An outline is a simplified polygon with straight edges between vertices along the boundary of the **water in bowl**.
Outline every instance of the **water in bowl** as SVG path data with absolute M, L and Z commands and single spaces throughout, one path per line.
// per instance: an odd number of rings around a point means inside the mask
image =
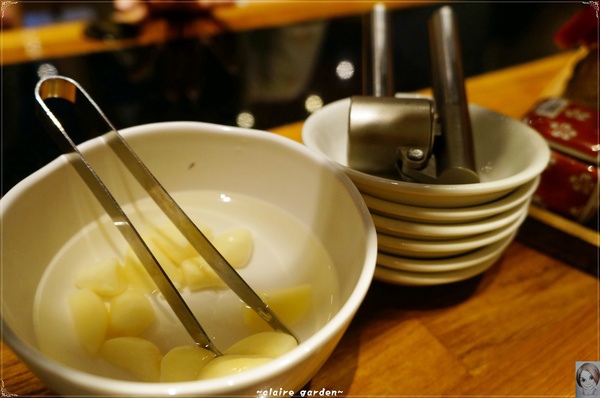
M 310 283 L 313 293 L 311 311 L 300 323 L 291 328 L 302 340 L 308 338 L 328 321 L 338 309 L 338 285 L 336 271 L 331 259 L 317 239 L 301 221 L 272 205 L 240 194 L 211 191 L 176 192 L 173 197 L 196 224 L 210 227 L 216 235 L 232 229 L 243 227 L 251 231 L 254 245 L 252 257 L 248 265 L 238 271 L 253 289 L 261 292 Z M 100 260 L 116 257 L 123 258 L 128 246 L 107 217 L 102 217 L 88 225 L 62 247 L 46 270 L 37 291 L 34 312 L 34 325 L 40 349 L 55 360 L 90 373 L 127 380 L 128 375 L 100 358 L 87 354 L 77 341 L 66 299 L 76 289 L 74 279 L 79 269 Z M 193 292 L 183 288 L 182 295 L 203 326 L 213 338 L 217 347 L 223 349 L 253 332 L 245 325 L 242 314 L 244 304 L 228 289 L 209 290 Z M 160 294 L 154 291 L 150 297 L 158 320 L 140 336 L 151 340 L 165 353 L 175 346 L 193 343 Z M 142 235 L 145 228 L 164 224 L 167 220 L 151 201 L 144 199 L 123 207 Z

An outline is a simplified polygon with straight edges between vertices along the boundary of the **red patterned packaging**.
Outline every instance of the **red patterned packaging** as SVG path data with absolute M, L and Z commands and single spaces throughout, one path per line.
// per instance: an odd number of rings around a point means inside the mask
M 523 121 L 541 133 L 548 142 L 552 151 L 550 164 L 542 174 L 540 184 L 532 200 L 537 204 L 551 211 L 582 223 L 589 221 L 597 213 L 599 198 L 599 191 L 598 166 L 600 146 L 598 140 L 598 111 L 562 98 L 550 98 L 540 102 L 524 116 Z

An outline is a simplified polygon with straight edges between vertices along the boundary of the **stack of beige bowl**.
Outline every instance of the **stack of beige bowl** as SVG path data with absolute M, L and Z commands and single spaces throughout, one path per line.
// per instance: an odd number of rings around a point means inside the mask
M 537 132 L 521 122 L 475 105 L 469 105 L 473 129 L 476 164 L 482 182 L 475 184 L 443 185 L 417 183 L 378 177 L 347 168 L 349 99 L 343 99 L 327 105 L 309 117 L 304 125 L 302 134 L 305 145 L 339 164 L 358 188 L 371 214 L 378 236 L 378 257 L 375 279 L 405 285 L 430 285 L 450 283 L 466 279 L 482 273 L 496 262 L 513 239 L 519 227 L 526 218 L 530 201 L 539 181 L 539 176 L 548 163 L 550 153 L 547 145 Z

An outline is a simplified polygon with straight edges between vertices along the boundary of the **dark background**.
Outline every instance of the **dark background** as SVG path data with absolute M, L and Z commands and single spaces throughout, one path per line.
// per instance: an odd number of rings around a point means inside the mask
M 240 111 L 254 115 L 254 128 L 264 129 L 305 119 L 309 114 L 304 105 L 307 95 L 317 95 L 326 103 L 361 92 L 361 16 L 356 16 L 246 32 L 226 34 L 207 40 L 196 38 L 114 52 L 107 52 L 2 66 L 2 195 L 19 181 L 58 156 L 58 152 L 42 129 L 35 115 L 34 87 L 38 79 L 38 68 L 48 62 L 61 74 L 76 79 L 94 99 L 117 128 L 146 123 L 171 120 L 194 120 L 236 126 Z M 465 74 L 471 76 L 542 57 L 559 51 L 551 40 L 559 26 L 585 5 L 580 3 L 458 2 L 452 4 L 458 19 Z M 436 5 L 394 11 L 392 17 L 393 34 L 394 88 L 397 92 L 407 92 L 430 86 L 430 76 L 427 22 Z M 28 26 L 73 18 L 98 18 L 107 12 L 107 4 L 68 3 L 24 5 L 23 24 Z M 354 75 L 348 79 L 339 79 L 335 73 L 338 63 L 345 60 L 355 65 Z M 280 80 L 293 87 L 278 87 Z

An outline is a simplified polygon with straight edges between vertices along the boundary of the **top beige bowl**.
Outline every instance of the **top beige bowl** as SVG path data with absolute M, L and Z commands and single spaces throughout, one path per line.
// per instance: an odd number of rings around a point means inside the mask
M 325 362 L 346 329 L 368 290 L 374 273 L 377 251 L 376 234 L 368 211 L 355 186 L 335 165 L 301 145 L 270 133 L 191 122 L 174 122 L 146 125 L 123 130 L 122 134 L 158 179 L 192 218 L 202 220 L 214 229 L 241 226 L 248 228 L 254 236 L 254 252 L 250 264 L 239 272 L 257 290 L 266 290 L 304 283 L 312 285 L 315 304 L 308 316 L 310 322 L 291 328 L 302 338 L 299 346 L 286 354 L 254 369 L 230 376 L 207 380 L 171 383 L 149 383 L 121 380 L 102 374 L 68 353 L 79 351 L 65 298 L 73 289 L 73 271 L 95 260 L 124 254 L 126 243 L 64 156 L 58 158 L 14 187 L 0 200 L 2 231 L 2 338 L 51 390 L 65 396 L 256 396 L 271 388 L 297 391 L 305 385 Z M 138 227 L 154 217 L 154 208 L 146 208 L 145 195 L 99 137 L 80 146 L 115 196 L 131 213 L 130 217 Z M 210 332 L 218 348 L 227 348 L 235 319 L 221 313 L 219 295 L 231 293 L 226 290 L 217 295 L 217 303 L 203 302 L 199 309 L 216 308 L 203 324 Z M 183 297 L 193 299 L 195 292 L 189 292 Z
M 450 208 L 474 206 L 495 200 L 537 177 L 546 167 L 550 157 L 549 147 L 538 133 L 522 122 L 475 105 L 470 105 L 470 111 L 473 128 L 476 166 L 482 182 L 475 184 L 443 185 L 414 183 L 378 177 L 350 169 L 347 162 L 348 138 L 348 120 L 350 99 L 346 98 L 327 105 L 310 116 L 303 126 L 302 137 L 304 144 L 342 166 L 344 170 L 361 192 L 390 201 L 415 206 L 438 208 Z

